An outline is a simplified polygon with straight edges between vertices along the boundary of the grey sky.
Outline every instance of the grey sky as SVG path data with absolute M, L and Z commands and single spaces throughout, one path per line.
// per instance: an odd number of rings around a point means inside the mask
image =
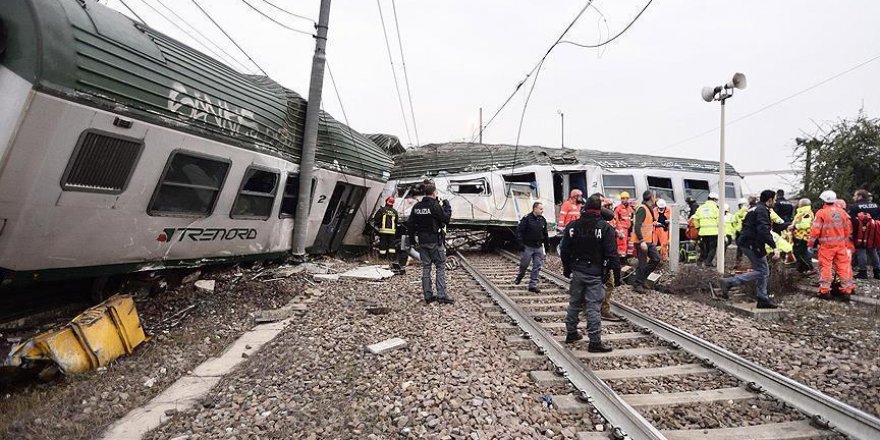
M 520 144 L 560 146 L 559 109 L 565 113 L 565 144 L 569 147 L 718 159 L 718 131 L 675 145 L 671 145 L 718 126 L 719 105 L 702 102 L 699 92 L 703 86 L 721 84 L 737 71 L 747 74 L 749 85 L 728 102 L 728 122 L 777 101 L 880 54 L 880 3 L 866 0 L 834 1 L 755 0 L 719 1 L 655 0 L 638 22 L 619 39 L 602 49 L 583 49 L 568 45 L 558 46 L 545 63 L 526 115 Z M 468 139 L 477 126 L 479 106 L 488 119 L 586 2 L 582 0 L 527 1 L 523 0 L 396 0 L 420 140 L 424 143 Z M 728 161 L 742 172 L 788 168 L 794 137 L 818 131 L 811 118 L 819 123 L 856 115 L 862 105 L 868 115 L 880 115 L 879 59 L 819 87 L 727 127 Z M 334 0 L 331 14 L 328 55 L 351 125 L 359 131 L 392 133 L 407 141 L 375 0 Z M 306 96 L 313 45 L 311 37 L 284 30 L 249 9 L 242 0 L 198 0 L 277 81 Z M 514 143 L 525 96 L 525 86 L 483 135 L 486 143 Z M 241 60 L 246 60 L 188 0 L 162 0 L 190 23 Z M 627 25 L 647 0 L 598 0 L 593 3 L 604 13 L 612 35 Z M 590 9 L 566 38 L 592 44 L 609 37 L 599 13 Z M 191 44 L 192 40 L 144 5 L 144 1 L 161 10 L 158 0 L 126 0 L 150 25 Z M 390 0 L 381 0 L 401 87 L 404 87 Z M 269 0 L 296 13 L 316 18 L 319 0 Z M 284 15 L 261 0 L 247 0 L 280 21 L 310 32 L 312 24 Z M 788 187 L 783 177 L 748 177 L 745 191 L 757 192 L 766 187 Z M 342 120 L 342 114 L 328 78 L 325 82 L 325 108 Z M 108 0 L 111 7 L 124 10 L 119 0 Z

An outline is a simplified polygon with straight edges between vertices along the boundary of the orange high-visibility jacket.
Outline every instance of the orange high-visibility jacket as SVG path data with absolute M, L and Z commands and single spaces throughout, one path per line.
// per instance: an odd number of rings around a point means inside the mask
M 563 229 L 568 224 L 573 221 L 579 219 L 581 215 L 580 210 L 580 206 L 573 199 L 569 199 L 562 203 L 558 217 L 557 226 L 558 229 Z
M 846 247 L 852 236 L 852 223 L 846 211 L 833 205 L 826 205 L 816 213 L 812 226 L 810 236 L 810 243 L 811 245 L 817 241 L 822 247 Z
M 658 236 L 655 233 L 657 219 L 659 215 L 656 207 L 649 210 L 646 205 L 642 204 L 637 209 L 636 216 L 639 210 L 645 209 L 645 218 L 640 228 L 643 240 L 646 243 L 650 243 L 659 244 Z M 635 226 L 630 236 L 633 243 L 639 243 L 635 230 Z
M 614 213 L 614 218 L 617 225 L 617 229 L 629 231 L 632 226 L 633 222 L 633 208 L 630 206 L 624 206 L 622 203 L 615 208 Z

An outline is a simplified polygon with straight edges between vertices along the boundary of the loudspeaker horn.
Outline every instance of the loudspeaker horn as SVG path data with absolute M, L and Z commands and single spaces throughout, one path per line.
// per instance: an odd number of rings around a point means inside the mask
M 745 75 L 741 73 L 736 73 L 733 77 L 731 81 L 726 85 L 728 88 L 745 89 L 747 85 L 747 81 Z
M 712 86 L 707 86 L 702 89 L 701 94 L 702 98 L 707 102 L 712 102 L 714 99 L 716 92 L 717 88 L 711 87 Z

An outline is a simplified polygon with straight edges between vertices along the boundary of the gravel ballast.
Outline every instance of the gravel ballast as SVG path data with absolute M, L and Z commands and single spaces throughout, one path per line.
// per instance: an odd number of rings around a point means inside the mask
M 395 438 L 570 438 L 592 426 L 591 415 L 564 415 L 542 404 L 542 396 L 566 390 L 563 385 L 542 389 L 529 379 L 528 372 L 515 358 L 516 347 L 505 342 L 505 332 L 496 329 L 471 293 L 476 288 L 463 269 L 448 272 L 449 292 L 456 300 L 455 305 L 423 304 L 419 287 L 420 271 L 412 267 L 407 275 L 376 283 L 347 281 L 322 284 L 323 298 L 311 304 L 308 312 L 221 382 L 209 395 L 204 404 L 174 416 L 171 421 L 147 435 L 150 440 L 188 436 L 189 440 L 232 437 L 289 438 Z M 366 353 L 363 346 L 394 337 L 406 339 L 408 346 L 378 355 Z M 368 315 L 364 308 L 377 303 L 391 310 L 386 315 Z

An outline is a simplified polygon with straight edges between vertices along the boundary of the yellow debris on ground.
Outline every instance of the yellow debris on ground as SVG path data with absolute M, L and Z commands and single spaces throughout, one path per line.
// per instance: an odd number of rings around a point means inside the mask
M 47 331 L 26 340 L 12 349 L 6 361 L 7 366 L 18 367 L 34 361 L 53 361 L 63 373 L 81 373 L 100 367 L 125 354 L 131 354 L 136 347 L 146 340 L 132 296 L 126 295 L 116 295 L 102 303 L 87 310 L 62 327 Z

